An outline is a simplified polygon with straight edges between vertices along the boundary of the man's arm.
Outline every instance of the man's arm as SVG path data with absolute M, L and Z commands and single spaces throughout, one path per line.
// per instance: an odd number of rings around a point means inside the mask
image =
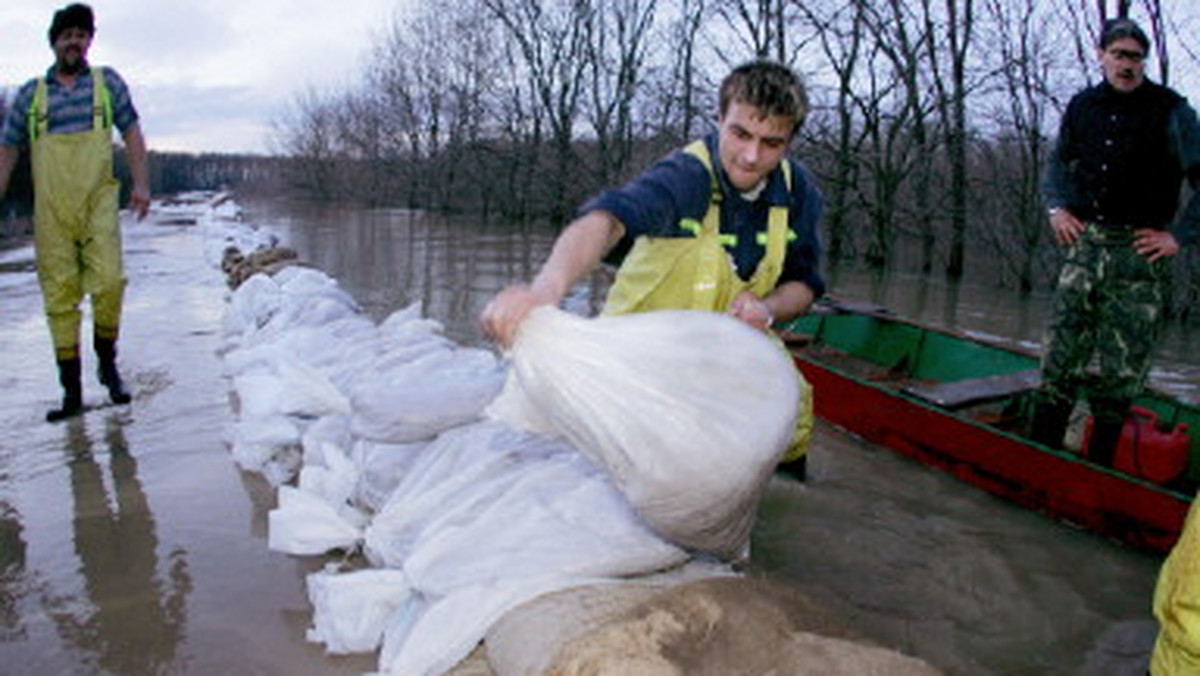
M 1175 105 L 1168 122 L 1168 137 L 1171 142 L 1173 155 L 1182 169 L 1191 189 L 1191 196 L 1171 228 L 1167 230 L 1143 228 L 1135 231 L 1134 249 L 1141 255 L 1146 256 L 1149 262 L 1173 256 L 1185 245 L 1200 241 L 1200 123 L 1193 108 L 1184 100 Z
M 624 226 L 614 216 L 604 211 L 590 211 L 572 222 L 558 237 L 548 258 L 530 284 L 511 286 L 503 290 L 490 301 L 482 313 L 481 322 L 484 331 L 504 347 L 511 346 L 519 325 L 534 307 L 547 304 L 556 305 L 579 279 L 598 266 L 602 258 L 620 239 L 624 232 Z
M 1197 118 L 1197 112 L 1185 101 L 1181 101 L 1173 111 L 1170 120 L 1169 136 L 1175 141 L 1177 154 L 1191 191 L 1190 197 L 1171 230 L 1179 246 L 1187 246 L 1200 241 L 1200 122 Z
M 0 199 L 3 199 L 7 191 L 11 176 L 19 158 L 19 148 L 12 146 L 0 145 Z
M 1044 205 L 1048 210 L 1048 220 L 1056 242 L 1065 246 L 1071 245 L 1078 240 L 1086 228 L 1086 224 L 1067 208 L 1068 185 L 1070 180 L 1065 159 L 1063 153 L 1069 142 L 1069 131 L 1068 116 L 1072 114 L 1069 106 L 1060 125 L 1059 134 L 1048 158 L 1040 186 Z
M 147 214 L 150 206 L 150 186 L 147 148 L 139 123 L 135 122 L 124 130 L 122 136 L 125 146 L 127 160 L 133 184 L 129 207 L 135 213 L 138 220 L 142 220 Z

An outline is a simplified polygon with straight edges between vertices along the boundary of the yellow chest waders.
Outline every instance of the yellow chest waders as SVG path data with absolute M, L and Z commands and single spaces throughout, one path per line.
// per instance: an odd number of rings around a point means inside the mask
M 687 219 L 678 226 L 693 233 L 695 237 L 638 238 L 620 268 L 605 303 L 604 314 L 613 315 L 668 309 L 689 309 L 725 313 L 734 297 L 743 290 L 750 290 L 761 299 L 773 291 L 782 272 L 790 230 L 788 222 L 789 212 L 786 206 L 771 206 L 765 240 L 766 252 L 748 282 L 739 278 L 724 245 L 733 236 L 720 234 L 720 192 L 717 185 L 710 155 L 704 141 L 695 141 L 684 150 L 699 159 L 708 170 L 713 182 L 713 197 L 701 224 Z M 801 409 L 792 443 L 783 459 L 787 463 L 806 454 L 813 428 L 812 395 L 811 388 L 797 369 L 801 387 Z M 786 161 L 781 165 L 787 187 L 791 188 L 791 167 Z M 777 338 L 780 349 L 786 349 Z
M 1191 506 L 1180 540 L 1176 543 L 1161 569 L 1154 594 L 1153 613 L 1161 626 L 1150 664 L 1150 673 L 1154 676 L 1180 676 L 1200 674 L 1200 493 Z
M 119 184 L 112 171 L 112 105 L 101 68 L 93 68 L 93 128 L 88 131 L 60 134 L 49 133 L 48 93 L 44 78 L 39 79 L 30 109 L 28 122 L 35 196 L 34 222 L 37 269 L 57 359 L 78 357 L 80 318 L 79 305 L 85 293 L 91 295 L 96 336 L 115 340 L 118 332 L 125 284 L 118 221 Z

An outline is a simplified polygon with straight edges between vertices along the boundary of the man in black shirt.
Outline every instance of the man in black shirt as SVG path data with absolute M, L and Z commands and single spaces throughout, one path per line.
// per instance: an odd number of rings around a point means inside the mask
M 1171 273 L 1170 258 L 1200 236 L 1200 198 L 1194 196 L 1177 218 L 1182 180 L 1186 177 L 1194 188 L 1200 184 L 1200 128 L 1195 111 L 1179 93 L 1145 79 L 1145 64 L 1150 40 L 1136 23 L 1123 17 L 1104 23 L 1097 53 L 1105 80 L 1076 94 L 1068 105 L 1042 187 L 1055 240 L 1069 249 L 1058 282 L 1050 333 L 1042 363 L 1043 384 L 1036 397 L 1031 424 L 1031 438 L 1048 446 L 1061 446 L 1070 411 L 1084 383 L 1085 370 L 1094 353 L 1100 357 L 1100 379 L 1088 398 L 1095 419 L 1087 456 L 1099 464 L 1110 465 L 1131 402 L 1144 386 L 1152 353 L 1159 336 Z

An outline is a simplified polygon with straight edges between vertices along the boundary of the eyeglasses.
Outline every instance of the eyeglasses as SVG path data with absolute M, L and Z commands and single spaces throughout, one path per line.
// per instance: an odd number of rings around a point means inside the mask
M 1112 57 L 1118 60 L 1125 60 L 1135 64 L 1143 62 L 1147 56 L 1142 52 L 1119 49 L 1111 49 L 1107 51 Z

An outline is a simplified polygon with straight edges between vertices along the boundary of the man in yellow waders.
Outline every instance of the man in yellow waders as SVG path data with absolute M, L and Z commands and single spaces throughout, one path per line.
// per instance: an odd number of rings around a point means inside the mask
M 131 401 L 116 367 L 116 349 L 125 283 L 118 219 L 118 184 L 112 170 L 112 126 L 121 131 L 133 184 L 130 206 L 140 220 L 149 208 L 149 182 L 145 142 L 125 83 L 113 69 L 89 67 L 86 56 L 95 33 L 93 13 L 87 5 L 73 3 L 55 13 L 48 34 L 56 62 L 43 77 L 33 78 L 18 91 L 0 136 L 0 197 L 5 193 L 21 148 L 30 148 L 34 188 L 34 228 L 38 275 L 64 393 L 61 406 L 46 413 L 51 422 L 81 413 L 80 304 L 85 294 L 90 294 L 94 318 L 93 345 L 99 361 L 98 375 L 114 403 L 122 404 Z
M 1173 548 L 1160 571 L 1153 602 L 1153 610 L 1160 626 L 1160 632 L 1155 646 L 1149 671 L 1154 676 L 1187 676 L 1200 674 L 1200 493 L 1193 502 L 1180 539 Z
M 755 61 L 736 68 L 721 82 L 717 132 L 664 158 L 625 186 L 603 192 L 583 206 L 578 217 L 559 236 L 547 261 L 530 284 L 512 286 L 500 292 L 485 309 L 481 318 L 483 329 L 504 346 L 510 345 L 522 320 L 535 306 L 559 303 L 574 284 L 608 256 L 623 260 L 605 304 L 606 315 L 664 309 L 691 309 L 726 312 L 758 329 L 767 330 L 777 320 L 789 320 L 806 312 L 825 287 L 818 268 L 820 248 L 817 226 L 823 203 L 814 178 L 801 164 L 786 155 L 807 113 L 807 98 L 801 81 L 789 68 L 773 62 Z M 779 469 L 803 480 L 807 445 L 812 430 L 811 389 L 803 382 L 803 406 L 793 443 Z

